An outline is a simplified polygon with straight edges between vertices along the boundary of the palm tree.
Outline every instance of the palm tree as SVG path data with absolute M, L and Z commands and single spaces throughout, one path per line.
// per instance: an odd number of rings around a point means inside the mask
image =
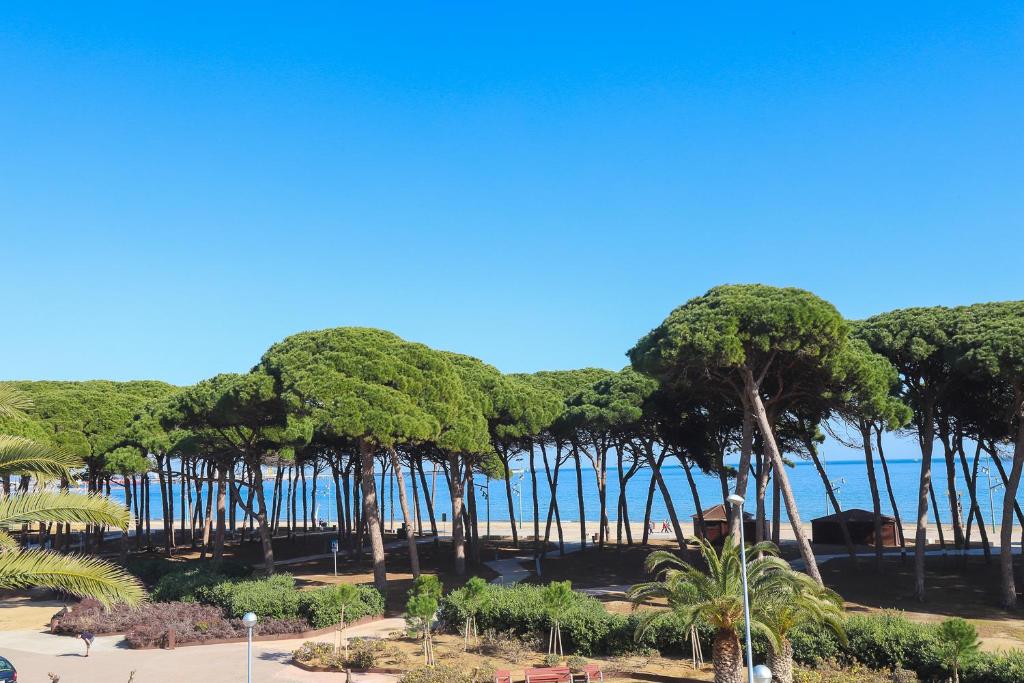
M 0 589 L 16 589 L 37 586 L 55 589 L 79 596 L 93 598 L 108 606 L 116 603 L 137 604 L 145 598 L 145 592 L 140 582 L 120 567 L 98 559 L 77 555 L 67 555 L 39 549 L 21 549 L 8 530 L 18 525 L 41 523 L 79 523 L 111 526 L 126 531 L 131 520 L 129 510 L 117 503 L 100 495 L 83 495 L 42 489 L 0 496 Z M 83 465 L 80 459 L 65 451 L 20 436 L 0 435 L 0 476 L 21 475 L 34 476 L 38 479 L 71 478 L 71 470 Z M 30 399 L 8 387 L 0 386 L 0 417 L 24 418 L 25 411 L 31 408 Z
M 703 539 L 697 539 L 707 570 L 702 570 L 666 551 L 655 551 L 648 556 L 645 565 L 649 572 L 660 575 L 660 580 L 636 585 L 630 590 L 630 597 L 635 605 L 657 597 L 667 600 L 670 611 L 650 610 L 643 612 L 635 636 L 638 641 L 653 623 L 671 614 L 680 620 L 683 632 L 700 621 L 714 628 L 713 655 L 715 683 L 739 683 L 742 657 L 739 634 L 744 622 L 743 592 L 740 549 L 731 536 L 727 536 L 720 552 Z M 790 591 L 789 566 L 777 556 L 778 548 L 770 542 L 761 542 L 747 549 L 747 571 L 751 602 L 751 630 L 764 636 L 775 649 L 780 645 L 774 631 L 764 619 L 764 606 L 777 603 Z
M 834 592 L 821 586 L 807 575 L 787 569 L 783 576 L 790 586 L 775 600 L 763 603 L 760 607 L 761 619 L 774 633 L 776 640 L 769 649 L 769 667 L 778 683 L 793 683 L 793 648 L 789 635 L 794 628 L 808 623 L 830 628 L 845 645 L 846 635 L 843 626 L 843 606 L 841 597 Z
M 974 656 L 979 652 L 981 644 L 975 626 L 962 618 L 952 618 L 942 622 L 937 629 L 937 635 L 942 645 L 945 660 L 952 670 L 954 683 L 959 683 L 959 671 L 963 663 Z

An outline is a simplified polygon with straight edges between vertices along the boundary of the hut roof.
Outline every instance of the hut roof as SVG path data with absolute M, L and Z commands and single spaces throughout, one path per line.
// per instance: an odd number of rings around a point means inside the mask
M 705 522 L 723 522 L 728 520 L 726 509 L 724 504 L 720 504 L 703 510 L 703 515 Z M 744 512 L 744 519 L 753 519 L 753 515 L 748 512 Z M 699 520 L 698 515 L 692 515 L 692 519 Z
M 848 522 L 873 522 L 874 518 L 873 512 L 867 510 L 856 508 L 851 508 L 841 512 L 842 517 Z M 813 522 L 833 522 L 838 523 L 840 516 L 835 513 L 810 520 Z M 895 521 L 894 517 L 882 514 L 881 517 L 883 523 Z

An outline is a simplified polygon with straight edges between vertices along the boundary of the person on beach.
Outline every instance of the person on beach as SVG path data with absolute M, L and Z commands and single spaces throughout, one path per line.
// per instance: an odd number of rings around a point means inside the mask
M 655 532 L 655 524 L 653 520 L 649 520 L 648 525 L 648 530 L 649 534 L 654 534 Z
M 661 533 L 669 533 L 670 529 L 667 520 L 663 520 L 661 528 Z

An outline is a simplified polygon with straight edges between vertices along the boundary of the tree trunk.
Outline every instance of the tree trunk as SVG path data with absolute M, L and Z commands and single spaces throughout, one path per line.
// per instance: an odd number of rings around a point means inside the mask
M 735 493 L 742 497 L 746 497 L 747 480 L 753 448 L 753 430 L 754 424 L 753 407 L 745 396 L 742 401 L 743 407 L 743 413 L 741 439 L 741 449 L 735 485 Z M 730 531 L 738 544 L 740 536 L 740 525 L 742 521 L 734 512 L 733 507 L 726 501 L 722 501 L 730 524 Z
M 977 471 L 979 463 L 981 447 L 978 443 L 975 454 L 973 474 L 968 465 L 961 438 L 957 449 L 970 496 L 971 508 L 971 513 L 978 521 L 979 534 L 982 540 L 983 551 L 987 563 L 991 561 L 991 551 L 988 536 L 980 506 L 977 497 Z M 965 539 L 965 546 L 969 549 L 970 543 L 970 518 Z
M 925 555 L 927 539 L 928 507 L 931 484 L 931 465 L 934 437 L 934 407 L 930 400 L 926 400 L 924 408 L 924 415 L 919 428 L 919 437 L 922 455 L 919 489 L 914 561 L 915 583 L 915 595 L 918 601 L 924 601 L 926 595 L 925 586 Z
M 217 523 L 213 551 L 213 560 L 218 561 L 222 559 L 225 539 L 225 520 L 226 485 L 227 479 L 225 467 L 221 466 L 218 469 L 217 496 Z
M 537 479 L 532 442 L 527 450 L 529 459 L 529 463 L 531 482 L 533 513 L 533 530 L 535 555 L 539 552 L 540 544 L 539 500 L 537 486 Z
M 778 652 L 769 646 L 768 665 L 773 675 L 773 680 L 779 683 L 793 683 L 793 649 L 792 644 L 789 639 L 784 636 L 780 640 L 780 648 Z
M 642 545 L 648 545 L 649 541 L 649 533 L 652 520 L 651 521 L 654 495 L 657 485 L 655 474 L 655 463 L 651 463 L 651 473 L 645 507 L 644 521 L 643 522 Z M 657 462 L 659 468 L 667 455 L 667 451 L 663 450 Z
M 411 569 L 414 578 L 418 578 L 420 574 L 417 547 L 417 540 L 413 526 L 413 522 L 408 503 L 404 479 L 398 455 L 394 448 L 390 448 L 392 471 L 397 479 L 400 504 L 405 525 Z
M 577 489 L 579 513 L 580 535 L 581 548 L 586 550 L 587 544 L 587 538 L 585 512 L 585 503 L 582 479 L 581 464 L 577 445 L 572 445 L 572 453 L 575 464 Z
M 661 467 L 654 467 L 655 462 L 653 452 L 649 450 L 647 452 L 648 461 L 652 466 L 652 476 L 656 479 L 656 483 L 663 497 L 667 513 L 669 516 L 675 535 L 677 543 L 681 549 L 685 547 L 685 536 L 679 523 L 671 495 L 661 475 Z
M 772 527 L 772 541 L 776 546 L 780 546 L 781 526 L 781 496 L 777 476 L 774 472 L 773 466 L 772 485 L 772 506 L 773 510 L 771 523 Z
M 834 508 L 848 554 L 855 567 L 857 563 L 856 551 L 849 530 L 846 518 L 842 514 L 839 502 L 825 470 L 815 449 L 812 444 L 808 444 L 808 449 L 819 475 L 823 482 L 828 497 L 830 502 Z
M 823 585 L 813 552 L 803 529 L 795 499 L 784 468 L 784 464 L 777 446 L 772 428 L 751 372 L 747 370 L 744 378 L 748 403 L 754 410 L 754 418 L 757 422 L 765 449 L 772 461 L 794 533 L 806 571 L 819 585 Z
M 865 458 L 868 481 L 872 499 L 872 507 L 874 523 L 874 546 L 876 570 L 881 574 L 884 566 L 883 555 L 881 509 L 880 496 L 875 473 L 873 453 L 871 443 L 871 424 L 862 420 L 859 424 Z
M 733 629 L 722 629 L 717 632 L 713 644 L 713 655 L 714 683 L 741 683 L 742 651 L 738 637 Z
M 767 538 L 766 527 L 765 498 L 766 498 L 768 481 L 768 466 L 766 456 L 762 453 L 757 454 L 755 471 L 756 479 L 756 504 L 755 527 L 755 542 L 761 542 Z
M 697 523 L 702 530 L 706 528 L 704 519 L 702 506 L 698 490 L 692 474 L 690 463 L 683 456 L 677 456 L 681 463 L 685 472 L 693 501 L 696 509 Z M 683 548 L 684 539 L 679 547 Z M 680 529 L 678 533 L 680 538 L 682 533 Z M 658 476 L 660 481 L 661 477 L 660 471 Z M 673 509 L 672 514 L 675 514 Z
M 452 530 L 454 561 L 454 568 L 456 575 L 463 576 L 466 572 L 466 553 L 462 511 L 464 494 L 463 481 L 458 454 L 452 453 L 449 457 L 451 499 L 452 507 Z
M 385 557 L 381 527 L 377 504 L 377 493 L 375 489 L 374 472 L 375 462 L 373 446 L 367 440 L 360 440 L 359 449 L 362 466 L 363 519 L 366 525 L 370 542 L 373 563 L 374 581 L 376 588 L 382 592 L 386 590 L 387 580 Z
M 1008 481 L 1005 487 L 1000 538 L 1000 567 L 1002 590 L 1002 603 L 1005 608 L 1011 609 L 1017 605 L 1017 596 L 1013 565 L 1012 547 L 1013 515 L 1016 496 L 1024 466 L 1024 415 L 1018 415 L 1018 425 L 1013 460 Z
M 905 562 L 906 554 L 906 539 L 901 516 L 895 497 L 882 442 L 882 428 L 878 425 L 874 425 L 875 432 L 876 448 L 882 468 L 890 504 L 896 523 L 898 539 L 901 549 L 901 557 Z
M 423 492 L 424 500 L 427 509 L 431 530 L 431 534 L 436 537 L 438 536 L 435 514 L 433 506 L 433 497 L 428 489 L 423 466 L 422 458 L 418 458 L 417 467 Z M 434 466 L 436 473 L 436 464 Z
M 513 544 L 514 547 L 519 548 L 519 543 L 518 532 L 516 526 L 516 521 L 511 484 L 511 471 L 509 465 L 509 456 L 506 450 L 503 449 L 498 451 L 500 459 L 503 465 L 504 473 L 504 485 L 507 501 L 507 506 L 511 529 Z M 529 453 L 532 461 L 533 454 Z

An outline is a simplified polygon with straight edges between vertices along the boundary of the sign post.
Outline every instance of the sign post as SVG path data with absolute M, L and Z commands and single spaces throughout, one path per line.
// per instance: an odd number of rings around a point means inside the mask
M 339 544 L 337 539 L 331 539 L 331 552 L 333 553 L 334 565 L 334 576 L 337 576 L 337 557 L 339 549 Z

